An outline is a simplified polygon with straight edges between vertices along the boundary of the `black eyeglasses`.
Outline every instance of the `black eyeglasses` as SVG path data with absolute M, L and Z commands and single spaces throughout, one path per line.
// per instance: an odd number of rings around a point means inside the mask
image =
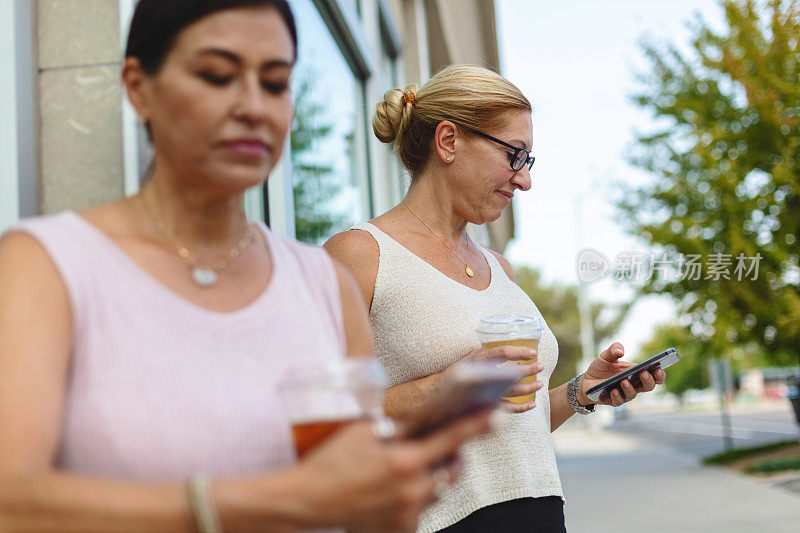
M 465 129 L 512 150 L 513 150 L 513 153 L 508 153 L 508 156 L 511 168 L 515 171 L 520 171 L 526 164 L 530 171 L 535 161 L 535 156 L 532 156 L 530 152 L 523 148 L 514 146 L 490 135 L 474 129 L 463 126 Z

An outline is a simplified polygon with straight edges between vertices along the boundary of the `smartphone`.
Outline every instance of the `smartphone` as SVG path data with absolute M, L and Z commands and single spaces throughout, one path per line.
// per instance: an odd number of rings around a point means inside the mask
M 428 434 L 458 418 L 495 405 L 504 397 L 512 385 L 528 374 L 518 366 L 499 366 L 492 362 L 466 362 L 458 365 L 448 372 L 436 393 L 427 399 L 411 419 L 407 420 L 407 435 L 411 437 L 420 437 Z
M 595 386 L 591 388 L 587 391 L 587 397 L 592 401 L 597 401 L 608 396 L 614 388 L 620 388 L 620 384 L 624 379 L 628 379 L 634 387 L 640 385 L 639 374 L 645 370 L 653 374 L 656 370 L 666 368 L 678 362 L 680 358 L 675 348 L 668 348 L 668 349 L 650 358 L 645 361 L 627 369 Z

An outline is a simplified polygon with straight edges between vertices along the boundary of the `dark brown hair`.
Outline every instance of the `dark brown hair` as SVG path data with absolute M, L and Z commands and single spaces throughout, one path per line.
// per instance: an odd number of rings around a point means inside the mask
M 278 12 L 286 24 L 292 39 L 295 61 L 297 57 L 297 32 L 293 14 L 286 0 L 139 0 L 132 18 L 124 57 L 134 57 L 138 59 L 146 73 L 151 75 L 158 72 L 179 33 L 192 23 L 215 12 L 241 7 L 260 6 L 272 7 Z

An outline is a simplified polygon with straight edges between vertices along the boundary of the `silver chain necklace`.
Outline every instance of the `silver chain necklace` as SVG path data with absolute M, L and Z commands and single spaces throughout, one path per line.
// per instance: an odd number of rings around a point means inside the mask
M 200 263 L 193 252 L 181 241 L 171 231 L 158 216 L 145 199 L 143 189 L 137 196 L 147 217 L 156 231 L 165 238 L 176 253 L 187 262 L 193 281 L 202 288 L 211 288 L 218 282 L 220 273 L 228 270 L 232 262 L 255 240 L 252 227 L 248 224 L 245 236 L 219 261 L 214 265 Z

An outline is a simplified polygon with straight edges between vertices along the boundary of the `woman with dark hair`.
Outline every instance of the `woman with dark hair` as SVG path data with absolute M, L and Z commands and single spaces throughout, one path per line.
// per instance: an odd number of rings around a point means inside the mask
M 132 22 L 122 77 L 130 100 L 150 134 L 155 154 L 152 173 L 138 195 L 79 213 L 71 212 L 24 221 L 0 239 L 0 531 L 220 531 L 283 531 L 342 526 L 352 531 L 404 531 L 415 528 L 419 511 L 434 499 L 435 470 L 454 454 L 463 440 L 487 430 L 486 414 L 464 420 L 423 439 L 379 440 L 369 423 L 353 423 L 296 464 L 287 420 L 276 394 L 276 381 L 289 364 L 319 365 L 348 356 L 374 354 L 364 307 L 352 277 L 322 251 L 274 235 L 262 224 L 248 224 L 241 205 L 245 189 L 262 184 L 278 160 L 293 118 L 289 81 L 296 58 L 296 30 L 286 1 L 140 0 Z

